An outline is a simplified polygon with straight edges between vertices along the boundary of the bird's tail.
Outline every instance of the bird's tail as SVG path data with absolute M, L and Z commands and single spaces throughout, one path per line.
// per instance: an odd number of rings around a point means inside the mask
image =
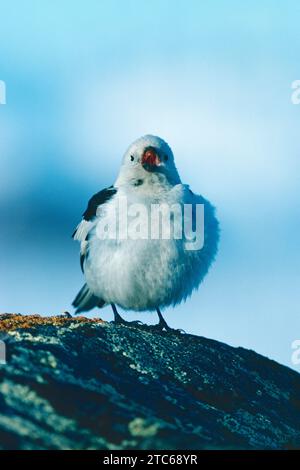
M 78 314 L 82 312 L 88 311 L 92 309 L 97 306 L 101 308 L 105 305 L 105 301 L 95 296 L 89 289 L 86 283 L 84 285 L 79 292 L 74 300 L 72 304 L 74 308 L 76 308 L 75 314 Z

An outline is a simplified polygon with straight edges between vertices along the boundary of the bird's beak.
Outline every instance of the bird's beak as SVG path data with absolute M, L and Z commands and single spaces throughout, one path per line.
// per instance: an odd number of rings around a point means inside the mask
M 154 148 L 150 147 L 148 147 L 144 152 L 141 161 L 142 166 L 148 171 L 153 171 L 158 167 L 161 165 L 161 161 L 157 153 Z

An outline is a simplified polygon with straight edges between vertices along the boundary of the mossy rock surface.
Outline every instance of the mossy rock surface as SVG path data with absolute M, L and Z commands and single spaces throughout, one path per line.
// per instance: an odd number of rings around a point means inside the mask
M 118 326 L 97 319 L 58 317 L 23 316 L 6 314 L 0 316 L 0 332 L 7 349 L 7 363 L 0 365 L 0 449 L 250 449 L 267 449 L 300 448 L 300 374 L 244 348 L 234 348 L 219 342 L 191 335 L 159 333 L 151 328 Z

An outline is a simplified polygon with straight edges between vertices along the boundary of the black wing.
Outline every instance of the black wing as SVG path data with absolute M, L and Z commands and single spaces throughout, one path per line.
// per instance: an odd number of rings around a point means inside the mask
M 81 243 L 80 263 L 82 271 L 84 271 L 84 262 L 88 254 L 88 243 L 87 241 L 89 232 L 93 225 L 92 220 L 96 215 L 98 207 L 103 204 L 109 201 L 116 193 L 117 189 L 112 186 L 97 193 L 89 200 L 87 208 L 83 215 L 83 219 L 77 227 L 72 235 L 72 237 L 80 241 Z
M 92 219 L 96 216 L 97 208 L 108 201 L 116 194 L 117 190 L 117 189 L 112 186 L 108 188 L 104 189 L 101 191 L 97 193 L 89 200 L 87 209 L 86 210 L 83 215 L 84 220 L 89 221 Z
M 92 219 L 96 216 L 98 207 L 107 202 L 117 193 L 117 189 L 112 186 L 97 193 L 89 200 L 87 208 L 83 215 L 83 219 L 73 233 L 72 237 L 80 241 L 81 243 L 80 263 L 82 271 L 84 271 L 84 264 L 85 260 L 88 255 L 88 235 L 90 230 L 93 226 Z M 86 284 L 85 284 L 77 296 L 72 305 L 76 308 L 76 313 L 78 313 L 89 310 L 96 306 L 102 307 L 105 305 L 105 301 L 93 295 Z
M 101 205 L 107 202 L 117 193 L 117 189 L 113 186 L 110 187 L 102 190 L 97 193 L 89 200 L 88 205 L 86 210 L 83 214 L 83 219 L 79 225 L 76 228 L 71 237 L 74 238 L 78 230 L 86 223 L 91 221 L 95 217 L 97 212 L 97 208 Z M 80 233 L 82 232 L 78 232 L 78 234 Z

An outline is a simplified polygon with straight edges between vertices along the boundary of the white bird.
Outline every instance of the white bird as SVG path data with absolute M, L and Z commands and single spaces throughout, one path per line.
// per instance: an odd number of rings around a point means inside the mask
M 126 310 L 143 311 L 157 311 L 159 318 L 158 328 L 170 330 L 161 313 L 161 309 L 171 305 L 174 306 L 187 299 L 200 285 L 216 255 L 219 237 L 219 225 L 215 215 L 215 209 L 207 200 L 191 191 L 188 185 L 182 184 L 176 168 L 172 151 L 168 144 L 159 137 L 147 135 L 135 141 L 125 153 L 118 177 L 114 185 L 95 194 L 90 200 L 82 220 L 73 234 L 74 239 L 81 241 L 81 265 L 86 281 L 73 303 L 77 313 L 88 311 L 97 306 L 101 308 L 109 303 L 113 307 L 115 323 L 127 324 L 117 312 L 116 305 Z M 176 237 L 173 229 L 169 237 L 157 237 L 145 236 L 149 231 L 149 211 L 153 206 L 161 208 L 164 206 L 185 208 L 189 204 L 193 209 L 190 218 L 194 224 L 197 213 L 195 209 L 200 204 L 204 209 L 203 246 L 199 249 L 192 249 L 188 243 L 194 240 L 191 227 L 188 236 Z M 140 237 L 127 237 L 108 234 L 99 236 L 99 226 L 104 223 L 108 226 L 113 226 L 117 218 L 123 215 L 121 203 L 126 199 L 129 214 L 139 205 L 146 208 L 148 213 L 141 211 L 137 222 L 131 214 L 129 222 L 135 221 L 139 229 Z M 115 227 L 120 228 L 120 221 Z

